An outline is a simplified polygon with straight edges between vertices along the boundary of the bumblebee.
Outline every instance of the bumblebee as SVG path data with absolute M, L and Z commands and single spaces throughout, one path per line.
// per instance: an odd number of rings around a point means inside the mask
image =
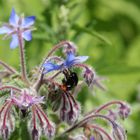
M 61 100 L 63 100 L 63 98 L 65 95 L 62 94 L 66 94 L 67 97 L 68 92 L 69 93 L 70 93 L 69 91 L 73 89 L 78 83 L 78 77 L 76 73 L 71 71 L 72 70 L 66 69 L 64 71 L 63 69 L 64 78 L 62 79 L 62 83 L 60 84 L 51 83 L 48 87 L 49 94 L 48 95 L 48 100 L 49 100 L 52 107 L 52 109 L 54 112 L 58 110 L 61 106 Z
M 64 71 L 63 69 L 64 78 L 62 79 L 62 83 L 61 87 L 64 91 L 68 91 L 72 90 L 76 85 L 77 87 L 78 81 L 78 77 L 76 73 L 71 71 L 70 69 L 65 69 Z

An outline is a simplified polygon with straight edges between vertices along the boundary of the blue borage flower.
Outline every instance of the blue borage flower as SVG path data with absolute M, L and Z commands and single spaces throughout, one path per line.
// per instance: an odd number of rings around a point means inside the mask
M 86 61 L 88 58 L 88 56 L 76 56 L 71 52 L 67 53 L 66 61 L 65 59 L 61 64 L 56 64 L 50 61 L 49 61 L 45 63 L 44 62 L 43 68 L 44 66 L 44 74 L 45 74 L 52 71 L 58 70 L 62 70 L 66 68 L 70 68 L 76 65 Z
M 23 38 L 27 41 L 30 41 L 32 38 L 31 32 L 33 29 L 32 25 L 34 24 L 35 20 L 35 16 L 31 16 L 27 17 L 24 18 L 24 16 L 20 16 L 20 18 L 16 13 L 14 9 L 13 8 L 9 19 L 9 23 L 4 24 L 0 29 L 0 34 L 6 34 L 5 37 L 5 38 L 11 36 L 12 36 L 12 40 L 10 44 L 10 48 L 12 49 L 16 48 L 19 44 L 18 36 L 19 34 L 20 33 L 22 37 Z

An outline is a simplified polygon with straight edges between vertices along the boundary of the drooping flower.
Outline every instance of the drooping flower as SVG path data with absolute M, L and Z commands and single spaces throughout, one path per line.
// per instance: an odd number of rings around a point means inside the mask
M 33 128 L 32 133 L 32 139 L 35 140 L 39 140 L 39 136 L 38 131 L 37 129 Z
M 54 84 L 50 84 L 48 89 L 49 91 L 48 99 L 51 103 L 53 111 L 57 111 L 60 119 L 61 120 L 68 123 L 70 125 L 72 125 L 78 118 L 80 114 L 81 110 L 81 108 L 79 104 L 74 98 L 69 91 L 63 91 L 60 87 L 56 87 Z
M 45 63 L 44 63 L 43 67 L 45 68 L 44 73 L 45 74 L 52 71 L 58 70 L 62 70 L 68 68 L 70 68 L 78 64 L 85 62 L 88 58 L 88 56 L 76 56 L 72 53 L 70 53 L 72 52 L 68 53 L 66 59 L 62 62 L 60 64 L 56 64 L 50 61 L 49 61 Z
M 13 93 L 11 90 L 11 97 L 7 99 L 5 103 L 2 107 L 0 111 L 0 116 L 4 116 L 0 118 L 2 123 L 0 130 L 1 130 L 1 134 L 3 138 L 8 138 L 9 135 L 12 129 L 11 126 L 13 126 L 13 121 L 11 121 L 12 112 L 11 111 L 12 106 L 15 106 L 19 108 L 19 111 L 20 109 L 24 118 L 26 115 L 27 110 L 30 109 L 31 113 L 31 126 L 30 126 L 32 130 L 32 136 L 33 140 L 35 140 L 39 138 L 39 134 L 38 123 L 39 123 L 44 133 L 45 134 L 49 137 L 53 136 L 55 132 L 55 128 L 54 125 L 48 118 L 42 109 L 40 105 L 43 101 L 44 97 L 40 97 L 33 95 L 31 91 L 27 89 L 23 89 L 22 91 L 18 93 Z M 10 126 L 9 124 L 10 121 Z
M 73 125 L 71 124 L 75 123 L 79 116 L 81 111 L 81 108 L 78 102 L 74 99 L 72 95 L 69 94 L 71 93 L 64 92 L 66 93 L 62 93 L 62 97 L 61 102 L 62 103 L 59 109 L 59 113 L 60 113 L 59 115 L 61 120 L 66 122 L 70 125 Z
M 88 86 L 92 85 L 94 80 L 94 75 L 95 75 L 92 69 L 88 67 L 86 67 L 84 72 L 83 75 L 84 78 L 86 83 L 87 83 Z
M 30 41 L 32 38 L 31 32 L 33 29 L 32 25 L 34 24 L 35 20 L 35 16 L 31 16 L 23 18 L 25 17 L 23 16 L 18 16 L 15 11 L 13 8 L 9 19 L 9 23 L 4 24 L 0 29 L 0 34 L 6 34 L 4 38 L 6 38 L 10 36 L 12 36 L 12 40 L 10 44 L 10 48 L 12 49 L 16 48 L 19 44 L 19 38 L 18 40 L 19 36 L 20 36 L 26 40 L 26 41 Z
M 72 53 L 75 54 L 76 52 L 77 47 L 75 43 L 74 45 L 74 43 L 70 41 L 68 42 L 64 45 L 64 49 L 63 50 L 64 54 Z
M 123 119 L 127 118 L 130 113 L 130 109 L 129 105 L 125 104 L 122 104 L 119 108 L 119 113 L 118 111 L 119 116 Z

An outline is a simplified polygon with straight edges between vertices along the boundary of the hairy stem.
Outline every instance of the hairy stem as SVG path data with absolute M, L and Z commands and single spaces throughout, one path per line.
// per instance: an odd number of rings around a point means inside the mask
M 42 128 L 44 124 L 42 119 L 37 109 L 36 112 L 36 113 L 40 123 L 40 125 Z
M 35 105 L 36 109 L 37 110 L 41 113 L 45 120 L 48 126 L 51 126 L 49 121 L 46 115 L 42 110 L 40 107 L 41 106 Z
M 27 74 L 25 62 L 25 57 L 24 48 L 24 44 L 22 36 L 22 30 L 21 32 L 20 28 L 18 28 L 18 36 L 19 46 L 20 50 L 19 48 L 20 52 L 20 57 L 21 71 L 21 75 L 22 79 L 28 83 L 29 83 L 27 78 Z
M 84 116 L 87 116 L 92 114 L 96 114 L 105 109 L 109 107 L 109 106 L 116 105 L 123 105 L 123 102 L 121 101 L 113 101 L 109 102 L 103 105 L 98 108 L 91 111 Z
M 0 60 L 0 65 L 1 65 L 5 68 L 12 74 L 17 73 L 17 71 L 13 68 L 4 62 Z
M 8 105 L 9 101 L 6 101 L 0 110 L 0 117 L 1 119 L 1 114 L 7 105 Z
M 7 115 L 9 111 L 12 104 L 12 103 L 11 101 L 8 105 L 4 114 L 3 123 L 2 127 L 4 128 L 2 129 L 6 128 L 6 121 Z
M 35 82 L 33 86 L 36 91 L 38 91 L 40 88 L 43 82 L 43 80 L 44 74 L 40 74 L 42 75 L 39 75 L 39 77 L 36 82 Z
M 8 90 L 12 90 L 18 92 L 22 92 L 20 91 L 22 90 L 17 87 L 10 85 L 4 85 L 6 86 L 1 86 L 0 89 L 0 91 Z
M 85 69 L 89 69 L 87 65 L 85 64 L 77 64 L 74 66 L 80 67 Z
M 65 44 L 70 45 L 69 41 L 63 41 L 53 47 L 52 49 L 45 58 L 42 63 L 41 66 L 42 68 L 42 66 L 49 57 L 58 49 L 64 46 Z
M 113 140 L 109 134 L 102 128 L 96 125 L 91 124 L 93 125 L 88 124 L 88 126 L 94 129 L 96 129 L 105 135 L 108 139 L 109 140 Z
M 112 124 L 113 127 L 115 123 L 116 122 L 114 122 L 109 118 L 107 116 L 96 114 L 92 115 L 90 115 L 86 117 L 85 116 L 82 120 L 75 124 L 70 128 L 63 133 L 64 134 L 72 131 L 76 128 L 83 127 L 84 124 L 88 122 L 86 121 L 90 121 L 91 119 L 95 119 L 99 118 L 107 120 L 108 122 Z
M 41 79 L 37 79 L 39 80 L 32 86 L 36 89 L 37 92 L 39 90 L 42 84 L 49 82 L 53 82 L 53 79 L 57 77 L 61 72 L 60 70 L 59 72 L 58 72 L 51 77 L 50 77 L 46 79 L 44 78 L 43 80 L 44 75 L 42 74 L 40 78 Z M 56 83 L 56 85 L 60 85 L 58 84 Z
M 32 110 L 33 116 L 32 114 L 33 118 L 32 116 L 32 121 L 34 129 L 36 129 L 36 112 L 35 114 L 36 111 L 34 106 L 33 105 Z

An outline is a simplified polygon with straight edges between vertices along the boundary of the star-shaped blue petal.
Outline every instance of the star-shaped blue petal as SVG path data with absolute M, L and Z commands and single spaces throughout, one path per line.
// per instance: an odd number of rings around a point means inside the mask
M 32 37 L 31 31 L 26 31 L 22 33 L 23 38 L 27 41 L 29 41 L 33 38 Z
M 66 60 L 64 62 L 64 66 L 68 68 L 74 65 L 84 62 L 88 59 L 88 56 L 82 56 L 74 57 L 76 56 L 72 53 L 68 53 L 67 56 Z
M 6 37 L 9 36 L 7 37 L 11 36 L 12 38 L 12 40 L 10 44 L 10 48 L 12 49 L 16 48 L 19 44 L 18 37 L 19 34 L 21 34 L 21 37 L 27 41 L 29 41 L 33 38 L 32 37 L 31 31 L 33 30 L 32 25 L 34 24 L 35 20 L 35 16 L 33 16 L 25 17 L 25 18 L 21 16 L 20 18 L 16 13 L 14 9 L 13 8 L 9 19 L 9 23 L 5 25 L 3 25 L 0 29 L 0 34 L 6 34 Z
M 30 16 L 25 18 L 24 19 L 24 20 L 22 24 L 23 27 L 27 27 L 33 25 L 35 21 L 35 16 Z
M 52 62 L 51 61 L 47 62 L 43 65 L 44 69 L 44 74 L 45 74 L 52 71 L 57 70 L 62 70 L 66 68 L 70 68 L 76 65 L 77 64 L 79 64 L 85 62 L 88 58 L 88 56 L 77 56 L 77 57 L 72 53 L 68 53 L 66 59 L 67 60 L 65 60 L 60 64 L 55 64 Z
M 17 47 L 19 43 L 17 35 L 13 35 L 12 38 L 12 40 L 10 44 L 10 48 L 13 49 Z
M 14 26 L 18 25 L 19 18 L 14 9 L 13 7 L 9 20 L 9 23 Z
M 45 68 L 44 73 L 45 74 L 52 71 L 57 70 L 59 70 L 61 67 L 61 65 L 54 64 L 50 62 L 48 62 L 44 64 L 43 67 Z
M 11 31 L 11 29 L 6 26 L 4 26 L 0 28 L 0 34 L 10 33 Z

